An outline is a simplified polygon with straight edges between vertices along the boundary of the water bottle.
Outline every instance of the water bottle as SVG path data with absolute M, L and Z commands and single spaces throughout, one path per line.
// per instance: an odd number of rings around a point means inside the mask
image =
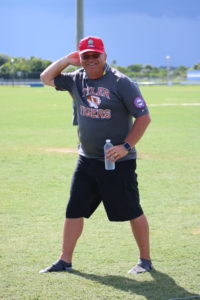
M 110 160 L 106 159 L 106 153 L 109 148 L 113 147 L 113 146 L 110 139 L 106 139 L 106 142 L 104 146 L 104 153 L 105 169 L 108 170 L 114 170 L 115 168 L 115 162 L 113 162 Z

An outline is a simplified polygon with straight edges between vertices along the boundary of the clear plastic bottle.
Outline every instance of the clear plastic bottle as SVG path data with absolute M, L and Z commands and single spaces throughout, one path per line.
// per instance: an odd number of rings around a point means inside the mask
M 113 147 L 113 146 L 110 139 L 106 139 L 106 142 L 104 146 L 104 153 L 105 169 L 108 170 L 114 170 L 115 168 L 115 162 L 113 162 L 110 160 L 106 159 L 106 153 L 109 148 Z

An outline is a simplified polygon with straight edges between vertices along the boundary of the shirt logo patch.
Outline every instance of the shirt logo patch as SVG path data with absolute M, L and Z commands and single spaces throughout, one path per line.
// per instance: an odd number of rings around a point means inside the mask
M 136 108 L 140 108 L 140 109 L 144 108 L 146 104 L 145 103 L 144 99 L 140 97 L 136 97 L 134 100 L 134 105 Z
M 98 108 L 100 106 L 101 102 L 101 101 L 100 97 L 94 96 L 87 96 L 87 101 L 90 107 L 94 108 Z

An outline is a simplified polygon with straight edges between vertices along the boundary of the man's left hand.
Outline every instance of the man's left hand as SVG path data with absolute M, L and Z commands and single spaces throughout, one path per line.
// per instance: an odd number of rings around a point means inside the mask
M 123 145 L 117 145 L 112 147 L 106 152 L 106 159 L 111 160 L 113 162 L 114 162 L 120 159 L 128 154 L 128 149 L 127 151 Z

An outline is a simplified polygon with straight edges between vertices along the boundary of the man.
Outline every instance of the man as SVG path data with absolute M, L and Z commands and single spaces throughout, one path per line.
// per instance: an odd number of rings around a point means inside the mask
M 128 273 L 140 273 L 152 270 L 149 245 L 149 230 L 147 220 L 140 205 L 139 194 L 137 185 L 135 145 L 141 138 L 150 122 L 150 118 L 147 106 L 137 86 L 126 76 L 106 64 L 106 56 L 103 41 L 97 37 L 90 36 L 81 40 L 79 44 L 79 51 L 73 52 L 51 64 L 40 76 L 44 84 L 54 87 L 58 90 L 68 90 L 73 99 L 76 112 L 80 140 L 79 153 L 79 158 L 72 182 L 69 201 L 67 206 L 64 227 L 62 252 L 59 259 L 51 266 L 39 271 L 42 273 L 68 270 L 72 268 L 72 257 L 74 249 L 83 229 L 84 218 L 89 218 L 102 201 L 110 221 L 130 221 L 132 231 L 139 249 L 140 258 L 137 264 Z M 114 146 L 107 151 L 106 158 L 115 162 L 115 170 L 109 171 L 105 170 L 103 148 L 106 139 L 111 139 Z M 68 65 L 83 67 L 72 73 L 61 73 Z

